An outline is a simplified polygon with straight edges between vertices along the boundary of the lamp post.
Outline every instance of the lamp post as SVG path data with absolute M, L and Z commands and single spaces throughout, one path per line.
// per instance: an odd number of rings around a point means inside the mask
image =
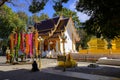
M 65 58 L 64 61 L 64 67 L 63 71 L 67 70 L 66 69 L 66 65 L 65 67 L 66 58 L 65 49 L 65 44 L 67 37 L 67 35 L 66 37 L 64 33 L 61 37 L 63 45 L 63 57 Z
M 40 36 L 38 37 L 39 43 L 39 52 L 38 56 L 39 60 L 39 70 L 41 67 L 41 61 L 42 49 L 42 44 L 41 44 L 43 40 L 44 39 Z

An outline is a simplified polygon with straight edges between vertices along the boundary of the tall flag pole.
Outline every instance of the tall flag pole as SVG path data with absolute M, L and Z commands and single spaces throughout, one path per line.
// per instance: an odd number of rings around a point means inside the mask
M 37 58 L 38 56 L 38 32 L 39 31 L 35 30 L 34 39 L 34 43 L 36 54 Z

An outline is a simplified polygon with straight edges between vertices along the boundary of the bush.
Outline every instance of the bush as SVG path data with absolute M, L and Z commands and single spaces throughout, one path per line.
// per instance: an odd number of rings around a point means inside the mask
M 64 64 L 66 68 L 76 67 L 77 66 L 77 62 L 74 60 L 73 59 L 70 53 L 66 56 L 67 58 L 65 62 L 63 61 L 58 61 L 58 66 L 60 67 L 64 67 Z
M 77 65 L 76 61 L 74 60 L 69 60 L 71 61 L 66 61 L 65 64 L 66 69 L 67 68 L 76 67 Z M 64 61 L 58 61 L 58 66 L 60 67 L 64 67 Z

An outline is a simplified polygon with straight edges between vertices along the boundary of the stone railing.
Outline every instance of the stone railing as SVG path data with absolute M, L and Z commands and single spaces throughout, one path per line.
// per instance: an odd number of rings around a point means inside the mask
M 103 57 L 107 57 L 109 59 L 120 59 L 120 54 L 85 54 L 75 53 L 70 54 L 72 55 L 72 58 L 78 61 L 89 61 L 96 62 L 99 58 Z
M 83 50 L 80 50 L 79 53 L 82 54 L 119 54 L 120 56 L 120 49 L 114 49 L 116 50 L 110 49 L 87 49 Z

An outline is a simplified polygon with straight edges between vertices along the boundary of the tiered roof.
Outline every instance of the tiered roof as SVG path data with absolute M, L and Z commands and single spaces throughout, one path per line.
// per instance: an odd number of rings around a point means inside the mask
M 69 19 L 68 18 L 66 19 L 60 20 L 60 21 L 55 31 L 51 37 L 49 38 L 57 38 L 61 35 L 62 31 L 63 33 L 64 31 Z
M 55 18 L 45 20 L 35 24 L 34 28 L 35 26 L 35 30 L 36 28 L 39 32 L 39 35 L 44 36 L 49 36 L 49 32 L 50 34 L 52 29 L 53 30 L 59 19 L 59 17 L 55 17 Z
M 35 26 L 35 29 L 39 30 L 38 31 L 40 36 L 47 36 L 47 38 L 60 38 L 58 37 L 62 34 L 61 33 L 65 31 L 65 27 L 66 27 L 70 18 L 64 18 L 61 16 L 59 17 L 57 17 L 50 19 L 45 20 L 35 24 L 34 28 Z

